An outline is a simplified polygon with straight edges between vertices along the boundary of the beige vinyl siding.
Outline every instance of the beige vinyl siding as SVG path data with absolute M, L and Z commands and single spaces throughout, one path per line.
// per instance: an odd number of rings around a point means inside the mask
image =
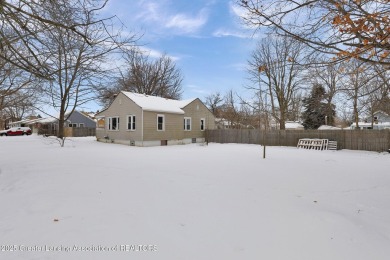
M 179 140 L 183 139 L 183 118 L 184 118 L 182 114 L 175 114 L 160 112 L 156 112 L 144 111 L 144 141 L 170 140 Z M 157 131 L 157 115 L 164 115 L 165 125 L 165 131 Z
M 201 138 L 205 137 L 205 131 L 201 131 L 201 119 L 205 119 L 205 129 L 215 129 L 215 120 L 213 115 L 199 99 L 195 100 L 182 109 L 186 113 L 180 114 L 161 112 L 144 111 L 135 103 L 123 93 L 119 93 L 109 108 L 98 114 L 97 117 L 105 116 L 105 129 L 97 128 L 97 138 L 101 139 L 108 135 L 109 140 L 121 143 L 126 143 L 130 140 L 140 142 L 139 145 L 159 145 L 161 140 L 173 141 L 171 144 L 175 142 L 180 143 L 185 140 L 185 142 L 192 138 Z M 119 126 L 119 131 L 112 131 L 108 130 L 108 117 L 119 117 L 120 121 Z M 130 115 L 136 115 L 136 131 L 127 130 L 127 117 Z M 157 115 L 164 115 L 164 131 L 157 130 Z M 184 118 L 191 118 L 191 131 L 185 131 L 184 129 Z
M 97 129 L 97 138 L 102 138 L 107 135 L 110 139 L 119 140 L 129 140 L 142 141 L 142 109 L 126 96 L 120 92 L 108 109 L 98 114 L 98 116 L 105 116 L 105 129 Z M 108 117 L 120 117 L 119 131 L 112 131 L 108 130 Z M 127 130 L 127 115 L 136 115 L 136 130 L 134 131 Z
M 205 118 L 205 129 L 215 129 L 215 120 L 213 115 L 202 102 L 198 98 L 183 108 L 185 115 L 183 117 L 181 124 L 181 129 L 184 129 L 184 117 L 191 117 L 191 131 L 183 131 L 184 138 L 197 138 L 204 137 L 206 131 L 201 131 L 200 126 L 200 122 L 201 118 Z

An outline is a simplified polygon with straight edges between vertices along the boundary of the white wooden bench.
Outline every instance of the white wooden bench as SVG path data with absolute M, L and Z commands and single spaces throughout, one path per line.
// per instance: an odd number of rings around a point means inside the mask
M 302 138 L 304 139 L 299 139 L 297 146 L 297 148 L 309 149 L 318 150 L 328 150 L 329 148 L 329 140 L 327 139 L 316 139 Z

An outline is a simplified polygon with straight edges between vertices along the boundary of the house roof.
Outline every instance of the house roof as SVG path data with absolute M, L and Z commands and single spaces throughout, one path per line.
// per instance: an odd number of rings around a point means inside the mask
M 303 125 L 298 122 L 290 121 L 286 121 L 285 124 L 285 129 L 303 129 L 304 127 Z
M 218 124 L 225 126 L 230 126 L 231 124 L 232 123 L 227 120 L 223 118 L 215 118 L 215 122 Z
M 52 123 L 57 123 L 55 122 L 59 121 L 60 114 L 55 115 L 57 116 L 52 116 L 44 118 L 42 118 L 34 122 L 39 123 L 45 124 Z M 71 112 L 67 111 L 69 112 L 65 112 L 64 116 L 65 118 L 69 116 Z M 86 117 L 88 117 L 84 115 L 76 110 L 74 110 L 73 113 L 77 112 L 78 113 L 79 113 L 84 116 Z M 69 120 L 64 121 L 67 122 L 69 122 Z
M 381 110 L 377 110 L 379 111 L 375 111 L 373 114 L 375 115 L 379 113 L 381 113 L 387 116 L 389 116 L 389 114 Z
M 56 118 L 50 117 L 46 117 L 48 118 L 44 118 L 38 121 L 38 123 L 46 124 L 47 123 L 54 123 L 58 121 L 58 119 Z
M 342 128 L 332 126 L 326 125 L 322 125 L 317 129 L 320 130 L 341 130 Z
M 195 100 L 196 98 L 185 100 L 176 100 L 159 97 L 142 94 L 135 93 L 131 92 L 122 91 L 123 94 L 129 98 L 144 110 L 144 111 L 163 112 L 179 114 L 184 114 L 183 108 Z
M 370 127 L 373 125 L 374 126 L 379 126 L 390 127 L 390 122 L 380 122 L 372 124 L 371 122 L 358 122 L 358 125 L 361 127 L 365 126 Z M 354 127 L 355 125 L 355 123 L 353 123 L 352 122 L 351 127 Z
M 26 125 L 32 124 L 41 120 L 43 118 L 37 118 L 39 119 L 35 119 L 29 120 L 28 119 L 12 122 L 8 123 L 12 126 L 12 125 L 21 124 L 28 124 Z
M 40 123 L 44 124 L 55 123 L 58 121 L 59 115 L 59 114 L 55 117 L 51 117 L 41 118 L 30 120 L 23 120 L 9 123 L 11 124 L 9 125 L 21 124 L 25 124 L 30 125 L 36 123 Z M 89 119 L 92 121 L 94 121 L 94 120 L 76 110 L 74 110 L 73 113 L 75 113 L 76 112 Z M 64 116 L 67 117 L 72 112 L 66 112 Z M 69 122 L 69 120 L 66 120 L 66 122 Z

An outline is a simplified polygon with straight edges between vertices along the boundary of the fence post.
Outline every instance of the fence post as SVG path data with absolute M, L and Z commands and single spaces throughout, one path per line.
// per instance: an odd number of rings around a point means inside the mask
M 387 130 L 388 134 L 387 137 L 388 139 L 388 143 L 387 141 L 388 144 L 387 149 L 389 150 L 387 150 L 390 154 L 390 129 Z

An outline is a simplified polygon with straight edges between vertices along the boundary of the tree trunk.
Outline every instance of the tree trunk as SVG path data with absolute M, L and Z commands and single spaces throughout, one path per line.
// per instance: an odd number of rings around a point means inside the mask
M 279 122 L 280 126 L 280 130 L 285 130 L 286 116 L 287 113 L 286 112 L 287 109 L 284 106 L 284 105 L 280 107 L 280 117 Z
M 281 117 L 279 122 L 280 126 L 280 130 L 285 130 L 285 119 L 282 117 Z
M 355 120 L 355 123 L 356 129 L 360 129 L 359 124 L 359 117 L 357 105 L 357 96 L 355 96 L 354 99 L 353 108 Z
M 59 113 L 58 130 L 57 137 L 60 141 L 61 146 L 62 146 L 63 148 L 65 139 L 64 132 L 65 114 L 65 101 L 64 99 L 61 103 L 60 111 Z

